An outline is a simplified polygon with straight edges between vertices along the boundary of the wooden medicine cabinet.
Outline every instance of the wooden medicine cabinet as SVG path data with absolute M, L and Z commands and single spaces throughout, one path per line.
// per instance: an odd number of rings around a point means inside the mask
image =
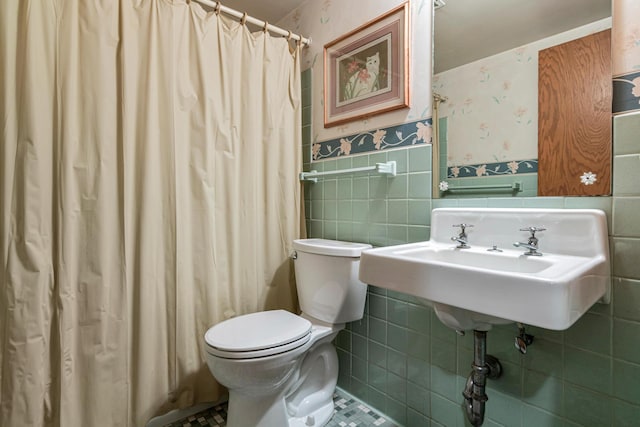
M 590 196 L 611 194 L 612 108 L 611 31 L 607 30 L 543 50 L 539 51 L 538 96 L 538 156 L 539 160 L 538 196 Z

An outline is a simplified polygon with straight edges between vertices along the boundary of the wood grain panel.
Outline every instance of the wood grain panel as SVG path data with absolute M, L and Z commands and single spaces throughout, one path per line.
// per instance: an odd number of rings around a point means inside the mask
M 539 164 L 538 179 L 538 195 L 543 196 L 584 195 L 611 195 L 611 185 L 612 117 L 611 31 L 607 30 L 563 44 L 539 52 L 538 98 L 539 102 L 538 115 L 539 120 L 538 151 Z M 597 175 L 597 181 L 592 185 L 584 185 L 579 178 L 584 172 L 591 172 Z

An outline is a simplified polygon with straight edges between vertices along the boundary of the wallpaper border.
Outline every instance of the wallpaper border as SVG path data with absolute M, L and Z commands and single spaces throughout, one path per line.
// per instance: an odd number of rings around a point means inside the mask
M 517 160 L 506 162 L 499 162 L 482 164 L 455 166 L 451 166 L 447 167 L 447 178 L 461 178 L 474 177 L 497 176 L 538 173 L 538 159 L 528 159 L 526 160 Z
M 334 158 L 380 151 L 387 149 L 412 146 L 432 143 L 432 117 L 421 120 L 370 130 L 325 141 L 313 143 L 311 147 L 312 153 L 312 162 Z
M 640 71 L 630 73 L 621 75 L 613 78 L 613 114 L 618 114 L 640 110 Z

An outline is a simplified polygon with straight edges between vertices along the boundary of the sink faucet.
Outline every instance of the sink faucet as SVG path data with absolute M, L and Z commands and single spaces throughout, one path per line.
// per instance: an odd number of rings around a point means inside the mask
M 526 243 L 522 242 L 516 242 L 512 244 L 516 247 L 521 247 L 529 250 L 523 254 L 529 256 L 542 256 L 542 253 L 538 252 L 538 238 L 535 237 L 535 233 L 539 231 L 543 231 L 547 229 L 540 227 L 527 227 L 519 230 L 522 231 L 528 231 L 531 233 Z
M 462 224 L 453 225 L 453 227 L 460 227 L 461 230 L 458 236 L 451 237 L 452 241 L 458 242 L 456 248 L 461 249 L 466 249 L 471 247 L 468 244 L 468 237 L 466 233 L 466 229 L 474 226 L 472 224 L 460 223 Z

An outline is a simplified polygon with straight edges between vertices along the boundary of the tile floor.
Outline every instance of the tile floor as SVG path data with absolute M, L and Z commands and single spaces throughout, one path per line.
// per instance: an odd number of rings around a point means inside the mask
M 335 410 L 332 418 L 326 427 L 398 427 L 394 423 L 341 390 L 336 390 L 334 397 Z M 164 425 L 164 427 L 226 427 L 226 404 L 221 404 L 204 410 L 188 417 Z

